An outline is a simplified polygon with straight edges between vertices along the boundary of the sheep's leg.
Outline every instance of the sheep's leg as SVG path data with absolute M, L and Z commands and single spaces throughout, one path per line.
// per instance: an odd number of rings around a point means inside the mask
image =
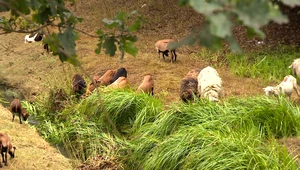
M 8 166 L 7 159 L 7 150 L 5 153 L 5 160 L 4 165 L 7 166 Z M 7 149 L 8 151 L 8 148 Z M 2 154 L 3 154 L 3 153 L 2 152 Z
M 294 82 L 293 85 L 293 87 L 296 92 L 298 96 L 299 97 L 300 97 L 300 93 L 299 88 L 296 82 Z
M 173 51 L 174 57 L 174 61 L 176 61 L 177 57 L 177 55 L 175 49 Z
M 15 115 L 16 114 L 12 113 L 13 114 L 12 123 L 14 121 Z
M 20 124 L 22 124 L 21 115 L 21 113 L 19 113 L 19 118 Z

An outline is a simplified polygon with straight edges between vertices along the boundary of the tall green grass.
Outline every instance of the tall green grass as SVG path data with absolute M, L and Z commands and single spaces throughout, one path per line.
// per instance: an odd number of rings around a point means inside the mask
M 65 147 L 72 158 L 83 161 L 98 155 L 106 155 L 117 160 L 125 169 L 226 169 L 298 169 L 295 161 L 288 153 L 284 147 L 278 144 L 276 140 L 285 137 L 298 136 L 300 127 L 299 108 L 288 100 L 271 98 L 263 96 L 240 98 L 230 98 L 220 103 L 215 103 L 204 100 L 198 100 L 193 103 L 177 103 L 165 107 L 160 100 L 149 95 L 135 92 L 129 89 L 125 90 L 117 90 L 101 88 L 86 98 L 79 101 L 71 99 L 62 111 L 58 111 L 48 119 L 46 109 L 32 109 L 45 120 L 37 127 L 46 139 L 51 142 Z
M 242 77 L 260 78 L 267 82 L 281 82 L 284 76 L 292 74 L 292 70 L 287 67 L 292 63 L 294 59 L 299 58 L 300 54 L 298 48 L 294 47 L 282 47 L 277 49 L 271 49 L 262 51 L 250 52 L 242 54 L 233 54 L 231 53 L 226 56 L 228 62 L 231 70 L 233 73 Z

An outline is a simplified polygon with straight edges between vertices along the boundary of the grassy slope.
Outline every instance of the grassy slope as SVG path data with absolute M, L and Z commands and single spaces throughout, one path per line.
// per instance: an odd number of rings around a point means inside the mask
M 11 138 L 13 145 L 17 148 L 14 159 L 9 159 L 8 162 L 9 166 L 2 169 L 19 170 L 19 169 L 34 170 L 39 169 L 48 170 L 54 170 L 52 169 L 60 170 L 64 170 L 73 169 L 68 159 L 62 155 L 59 151 L 48 143 L 42 138 L 39 135 L 35 129 L 27 124 L 19 124 L 19 120 L 17 116 L 14 122 L 10 121 L 12 117 L 11 113 L 7 109 L 0 105 L 0 126 L 1 132 L 6 132 Z

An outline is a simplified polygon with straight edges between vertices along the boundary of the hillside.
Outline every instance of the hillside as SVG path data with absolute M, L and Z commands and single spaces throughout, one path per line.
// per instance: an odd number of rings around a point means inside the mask
M 135 58 L 127 54 L 122 62 L 118 56 L 110 57 L 102 53 L 98 55 L 94 53 L 98 39 L 80 33 L 80 38 L 77 43 L 77 52 L 84 69 L 89 75 L 102 74 L 109 69 L 117 69 L 121 67 L 127 68 L 129 82 L 134 90 L 141 83 L 145 74 L 153 74 L 155 83 L 155 97 L 160 98 L 167 104 L 179 101 L 179 89 L 181 80 L 190 69 L 197 68 L 201 69 L 209 65 L 215 66 L 224 83 L 225 98 L 232 96 L 251 96 L 264 93 L 262 89 L 267 85 L 264 80 L 236 76 L 230 70 L 227 64 L 223 60 L 227 50 L 223 50 L 216 53 L 210 53 L 196 45 L 183 47 L 177 50 L 178 61 L 172 64 L 169 57 L 164 61 L 158 58 L 154 45 L 157 40 L 171 37 L 179 40 L 189 33 L 192 28 L 201 26 L 204 18 L 188 7 L 179 7 L 176 0 L 157 1 L 133 0 L 100 1 L 94 0 L 78 0 L 77 4 L 69 7 L 74 13 L 84 18 L 83 22 L 79 24 L 76 28 L 93 35 L 98 28 L 103 28 L 102 19 L 112 17 L 118 11 L 130 11 L 136 9 L 145 16 L 147 22 L 143 26 L 141 30 L 137 32 L 138 40 L 136 44 L 139 50 L 138 54 Z M 75 73 L 83 74 L 83 71 L 66 63 L 61 63 L 57 57 L 45 53 L 40 43 L 24 44 L 24 34 L 18 33 L 13 33 L 5 35 L 0 35 L 0 89 L 3 93 L 7 101 L 11 101 L 13 97 L 18 97 L 33 103 L 39 95 L 49 91 L 53 86 L 67 85 L 71 88 L 70 80 Z M 16 120 L 12 124 L 10 112 L 0 106 L 0 129 L 12 135 L 13 141 L 18 148 L 16 158 L 10 162 L 10 169 L 17 169 L 25 165 L 27 169 L 72 169 L 71 165 L 66 158 L 39 136 L 35 129 L 26 124 L 19 125 Z M 299 45 L 300 35 L 298 10 L 292 10 L 290 14 L 292 24 L 280 25 L 271 23 L 264 28 L 267 38 L 263 46 L 257 46 L 255 42 L 259 40 L 256 37 L 252 39 L 246 37 L 246 30 L 242 27 L 235 27 L 234 32 L 246 53 L 253 50 L 261 50 L 266 47 L 273 47 L 279 44 L 291 45 Z M 299 143 L 297 138 L 286 144 L 291 145 L 291 151 L 299 149 Z M 143 4 L 147 4 L 144 8 L 140 8 Z M 26 153 L 31 153 L 29 158 Z M 8 15 L 6 12 L 1 15 Z

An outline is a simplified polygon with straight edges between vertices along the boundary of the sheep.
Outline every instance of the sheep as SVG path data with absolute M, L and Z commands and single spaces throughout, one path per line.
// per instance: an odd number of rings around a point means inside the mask
M 154 81 L 152 76 L 150 75 L 145 75 L 143 80 L 141 84 L 139 86 L 137 90 L 137 92 L 142 92 L 150 94 L 153 96 L 154 94 Z
M 110 82 L 110 84 L 111 84 L 115 81 L 120 77 L 126 77 L 127 79 L 127 70 L 124 68 L 119 68 L 114 75 Z
M 100 84 L 100 85 L 105 86 L 109 86 L 107 85 L 111 84 L 112 80 L 113 80 L 114 76 L 116 73 L 116 71 L 114 70 L 107 70 L 104 75 L 101 76 L 98 80 Z M 127 77 L 127 73 L 126 71 L 126 75 Z
M 10 103 L 10 110 L 13 116 L 12 121 L 13 123 L 15 116 L 15 114 L 18 113 L 20 124 L 22 124 L 22 119 L 21 121 L 22 117 L 25 122 L 28 119 L 29 115 L 27 111 L 25 110 L 27 109 L 22 108 L 22 105 L 20 100 L 16 98 Z
M 194 99 L 194 97 L 196 97 L 198 93 L 198 82 L 197 78 L 200 71 L 199 69 L 191 69 L 182 80 L 181 82 L 180 89 L 180 97 L 184 102 L 193 101 Z
M 175 62 L 177 57 L 175 49 L 170 49 L 168 48 L 168 44 L 170 43 L 174 43 L 176 41 L 172 39 L 164 39 L 162 40 L 158 40 L 155 44 L 155 49 L 157 50 L 158 54 L 158 58 L 160 58 L 160 53 L 162 53 L 163 58 L 165 61 L 165 56 L 168 56 L 169 50 L 170 50 L 171 54 L 171 62 Z
M 278 85 L 274 87 L 272 86 L 268 86 L 265 88 L 262 89 L 264 90 L 266 95 L 273 95 L 277 96 L 281 94 L 285 94 L 286 95 L 291 99 L 291 96 L 293 92 L 293 90 L 295 90 L 299 98 L 300 96 L 300 92 L 298 87 L 296 78 L 291 75 L 286 75 L 288 76 L 285 76 L 282 82 Z
M 206 98 L 210 101 L 213 101 L 218 102 L 223 96 L 222 81 L 217 71 L 213 68 L 209 66 L 201 70 L 198 76 L 198 93 L 199 97 Z
M 113 89 L 121 88 L 120 89 L 126 88 L 130 88 L 130 84 L 127 78 L 122 76 L 123 77 L 119 77 L 118 79 L 108 86 L 106 87 Z
M 296 58 L 288 68 L 291 68 L 292 70 L 293 75 L 297 75 L 298 78 L 300 78 L 300 58 L 297 59 Z
M 16 147 L 12 145 L 10 138 L 7 134 L 7 133 L 0 132 L 0 148 L 2 159 L 3 162 L 5 166 L 8 166 L 7 158 L 7 154 L 8 152 L 10 156 L 12 157 L 10 158 L 14 158 Z M 3 166 L 1 162 L 0 160 L 0 167 L 4 167 Z
M 25 36 L 24 41 L 25 45 L 27 43 L 37 42 L 42 40 L 43 38 L 43 33 L 38 33 L 38 32 L 34 34 L 29 34 Z
M 72 79 L 72 87 L 73 91 L 77 98 L 78 98 L 84 93 L 83 89 L 84 90 L 85 87 L 86 89 L 86 83 L 82 76 L 78 74 L 75 74 Z

